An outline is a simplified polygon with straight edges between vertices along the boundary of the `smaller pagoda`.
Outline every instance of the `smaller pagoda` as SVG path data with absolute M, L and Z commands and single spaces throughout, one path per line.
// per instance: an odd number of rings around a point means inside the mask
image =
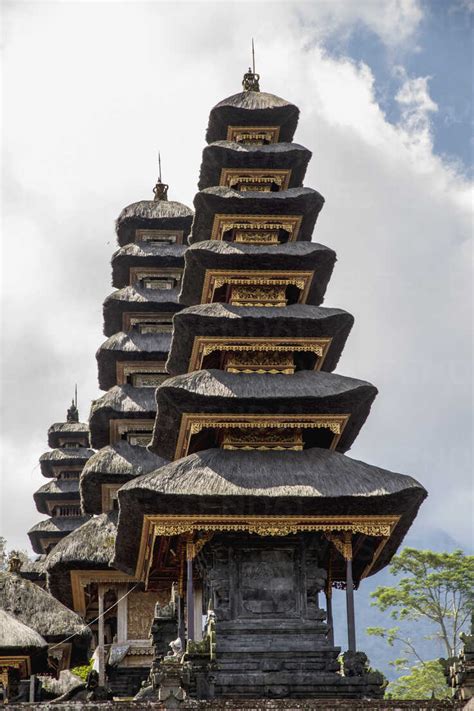
M 48 554 L 59 541 L 88 520 L 89 516 L 84 516 L 81 511 L 79 488 L 79 479 L 83 466 L 94 452 L 89 447 L 89 430 L 88 425 L 79 421 L 79 412 L 77 406 L 77 390 L 67 414 L 66 421 L 52 424 L 48 431 L 48 443 L 51 450 L 43 454 L 39 461 L 42 475 L 49 480 L 34 493 L 34 499 L 38 511 L 50 517 L 32 526 L 28 533 L 33 550 L 40 555 Z

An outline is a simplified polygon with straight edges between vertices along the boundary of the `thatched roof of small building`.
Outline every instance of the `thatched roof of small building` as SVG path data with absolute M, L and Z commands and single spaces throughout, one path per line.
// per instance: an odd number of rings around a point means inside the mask
M 299 371 L 292 375 L 236 374 L 218 370 L 202 370 L 170 378 L 157 389 L 156 394 L 158 409 L 150 449 L 159 455 L 170 460 L 174 458 L 181 418 L 184 413 L 247 414 L 292 414 L 296 415 L 313 414 L 351 414 L 337 445 L 338 451 L 345 452 L 350 448 L 368 415 L 378 390 L 368 382 L 339 375 L 312 371 Z
M 32 581 L 45 581 L 46 573 L 44 566 L 46 555 L 41 553 L 35 560 L 30 559 L 24 560 L 22 562 L 21 568 L 18 574 L 27 580 Z
M 47 502 L 52 502 L 59 503 L 62 501 L 79 501 L 79 480 L 74 480 L 53 479 L 40 487 L 33 495 L 37 509 L 40 513 L 49 514 Z
M 153 289 L 148 289 L 137 286 L 127 286 L 110 294 L 105 300 L 103 306 L 104 328 L 104 335 L 110 336 L 123 329 L 123 314 L 132 312 L 149 313 L 174 313 L 182 308 L 179 302 L 178 288 L 169 290 Z
M 208 240 L 211 234 L 216 214 L 242 215 L 258 215 L 267 214 L 276 216 L 281 215 L 296 215 L 302 217 L 301 226 L 297 237 L 298 241 L 310 241 L 318 215 L 324 204 L 324 197 L 313 189 L 300 187 L 278 192 L 267 192 L 239 191 L 221 186 L 204 189 L 197 193 L 194 199 L 196 212 L 189 241 L 191 243 Z
M 294 134 L 298 122 L 299 110 L 296 106 L 281 98 L 266 92 L 244 91 L 220 101 L 211 111 L 205 140 L 209 143 L 221 140 L 226 140 L 228 126 L 280 126 L 279 140 L 289 142 L 293 139 Z
M 87 653 L 91 637 L 90 630 L 79 616 L 66 607 L 48 592 L 28 580 L 23 579 L 20 575 L 8 573 L 0 573 L 0 609 L 12 615 L 19 621 L 35 630 L 49 643 L 57 642 L 73 635 L 73 663 L 85 663 L 87 659 Z
M 68 439 L 74 440 L 83 439 L 85 436 L 88 440 L 89 431 L 88 424 L 84 423 L 71 421 L 72 422 L 61 422 L 52 424 L 48 430 L 48 445 L 52 448 L 60 447 L 59 442 L 61 437 L 68 436 Z
M 39 460 L 42 476 L 49 478 L 55 476 L 54 468 L 58 467 L 65 468 L 69 466 L 74 466 L 83 465 L 95 452 L 91 449 L 83 447 L 76 448 L 57 448 L 46 452 L 40 456 Z
M 9 653 L 16 654 L 23 654 L 28 656 L 41 649 L 46 651 L 47 643 L 45 639 L 35 630 L 23 623 L 14 616 L 0 608 L 0 656 L 8 655 Z
M 193 345 L 196 337 L 205 335 L 206 337 L 253 338 L 306 338 L 331 337 L 332 341 L 322 367 L 326 371 L 332 371 L 336 366 L 354 320 L 350 314 L 340 309 L 327 308 L 300 304 L 295 304 L 283 309 L 279 308 L 239 307 L 214 302 L 213 304 L 202 304 L 186 308 L 175 315 L 172 345 L 167 363 L 167 369 L 171 376 L 188 372 Z
M 114 548 L 117 529 L 117 516 L 116 511 L 93 517 L 58 543 L 48 556 L 45 563 L 49 589 L 54 596 L 67 606 L 72 608 L 71 580 L 68 571 L 73 570 L 109 569 L 113 567 L 111 563 L 114 553 Z
M 130 284 L 130 269 L 134 267 L 157 268 L 183 268 L 184 264 L 184 253 L 186 249 L 186 245 L 174 244 L 176 245 L 161 245 L 153 243 L 141 242 L 128 244 L 118 250 L 113 254 L 111 262 L 112 266 L 112 285 L 117 288 L 122 288 Z
M 208 449 L 175 461 L 156 471 L 135 479 L 122 487 L 119 493 L 120 511 L 115 553 L 115 564 L 132 575 L 135 570 L 144 515 L 174 514 L 253 515 L 383 515 L 394 514 L 402 516 L 389 542 L 372 573 L 388 563 L 415 517 L 420 504 L 426 496 L 426 490 L 412 477 L 391 472 L 325 449 L 314 448 L 300 452 L 227 451 L 220 449 Z M 359 559 L 357 574 L 363 569 L 364 561 Z
M 101 345 L 96 353 L 98 368 L 99 387 L 103 390 L 107 390 L 117 384 L 117 363 L 123 361 L 167 361 L 171 340 L 171 333 L 156 334 L 156 333 L 143 334 L 133 331 L 126 333 L 121 331 L 111 336 Z
M 27 534 L 30 540 L 31 545 L 35 553 L 41 554 L 45 552 L 41 541 L 45 539 L 52 540 L 60 540 L 76 529 L 86 522 L 90 518 L 87 516 L 59 516 L 49 518 L 39 522 L 30 528 Z
M 120 484 L 125 483 L 131 479 L 163 466 L 168 461 L 159 457 L 144 447 L 132 445 L 125 441 L 121 441 L 102 448 L 89 460 L 81 475 L 80 486 L 82 506 L 85 512 L 91 514 L 101 513 L 102 505 L 101 488 L 103 484 Z
M 263 170 L 268 169 L 291 170 L 288 188 L 301 187 L 312 152 L 297 143 L 279 143 L 267 145 L 249 145 L 223 140 L 212 143 L 204 148 L 198 186 L 199 190 L 220 185 L 221 169 L 226 168 L 238 168 Z
M 116 230 L 118 241 L 121 246 L 135 241 L 135 229 L 144 229 L 183 230 L 185 239 L 189 233 L 194 211 L 185 205 L 176 201 L 158 200 L 144 200 L 131 204 L 123 209 L 116 221 Z
M 156 412 L 156 405 L 153 388 L 143 387 L 137 387 L 127 384 L 113 387 L 102 396 L 92 402 L 89 419 L 92 445 L 95 449 L 99 449 L 109 444 L 110 438 L 109 424 L 111 419 L 154 419 Z
M 271 246 L 259 246 L 212 240 L 192 244 L 188 249 L 185 256 L 185 267 L 179 299 L 182 304 L 189 306 L 201 303 L 206 270 L 216 270 L 235 271 L 236 278 L 242 270 L 263 271 L 270 275 L 275 271 L 290 272 L 315 271 L 305 303 L 318 305 L 322 303 L 327 285 L 330 279 L 337 256 L 333 250 L 317 243 L 294 242 Z

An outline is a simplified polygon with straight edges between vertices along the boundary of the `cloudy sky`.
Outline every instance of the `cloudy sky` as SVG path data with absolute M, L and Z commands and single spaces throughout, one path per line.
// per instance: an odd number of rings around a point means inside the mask
M 250 39 L 254 36 L 262 88 L 299 104 L 301 116 L 295 139 L 314 152 L 305 183 L 321 192 L 327 200 L 313 238 L 337 250 L 338 260 L 325 303 L 350 310 L 357 320 L 337 372 L 372 381 L 380 390 L 372 413 L 349 455 L 418 478 L 431 493 L 415 524 L 415 533 L 427 543 L 441 530 L 467 547 L 471 544 L 472 470 L 471 429 L 471 183 L 472 82 L 470 48 L 474 7 L 471 0 L 314 0 L 310 2 L 46 2 L 4 2 L 3 53 L 3 192 L 2 455 L 0 531 L 12 545 L 28 548 L 27 529 L 41 517 L 35 510 L 31 495 L 43 482 L 37 459 L 47 449 L 46 434 L 49 424 L 63 419 L 77 381 L 81 416 L 86 420 L 91 400 L 99 395 L 94 353 L 103 340 L 101 303 L 111 290 L 109 258 L 116 247 L 113 221 L 125 204 L 152 197 L 160 148 L 171 199 L 193 204 L 209 109 L 218 101 L 240 90 L 241 77 L 249 62 Z

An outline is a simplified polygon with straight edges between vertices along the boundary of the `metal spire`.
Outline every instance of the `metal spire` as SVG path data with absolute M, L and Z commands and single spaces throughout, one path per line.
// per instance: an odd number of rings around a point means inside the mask
M 154 200 L 159 201 L 167 201 L 167 194 L 169 186 L 162 182 L 161 169 L 161 155 L 158 151 L 158 165 L 159 171 L 158 180 L 153 190 L 154 194 Z
M 67 412 L 67 422 L 79 422 L 79 412 L 77 406 L 77 384 L 75 384 L 74 399 L 73 397 L 71 405 Z
M 254 44 L 254 40 L 252 37 L 252 62 L 253 74 L 255 74 L 255 55 Z
M 254 40 L 252 37 L 252 67 L 249 67 L 248 72 L 244 74 L 242 84 L 245 91 L 260 91 L 259 83 L 260 75 L 255 72 L 255 55 Z

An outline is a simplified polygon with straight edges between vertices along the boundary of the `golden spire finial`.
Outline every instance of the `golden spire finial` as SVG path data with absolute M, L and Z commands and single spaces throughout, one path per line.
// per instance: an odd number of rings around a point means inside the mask
M 248 72 L 244 74 L 242 84 L 245 91 L 260 91 L 259 83 L 260 75 L 255 72 L 255 58 L 254 41 L 252 37 L 252 67 L 249 67 Z
M 161 175 L 161 156 L 159 151 L 158 156 L 159 173 L 158 180 L 153 190 L 154 194 L 154 200 L 160 201 L 161 200 L 165 201 L 168 199 L 167 194 L 169 186 L 162 182 Z

